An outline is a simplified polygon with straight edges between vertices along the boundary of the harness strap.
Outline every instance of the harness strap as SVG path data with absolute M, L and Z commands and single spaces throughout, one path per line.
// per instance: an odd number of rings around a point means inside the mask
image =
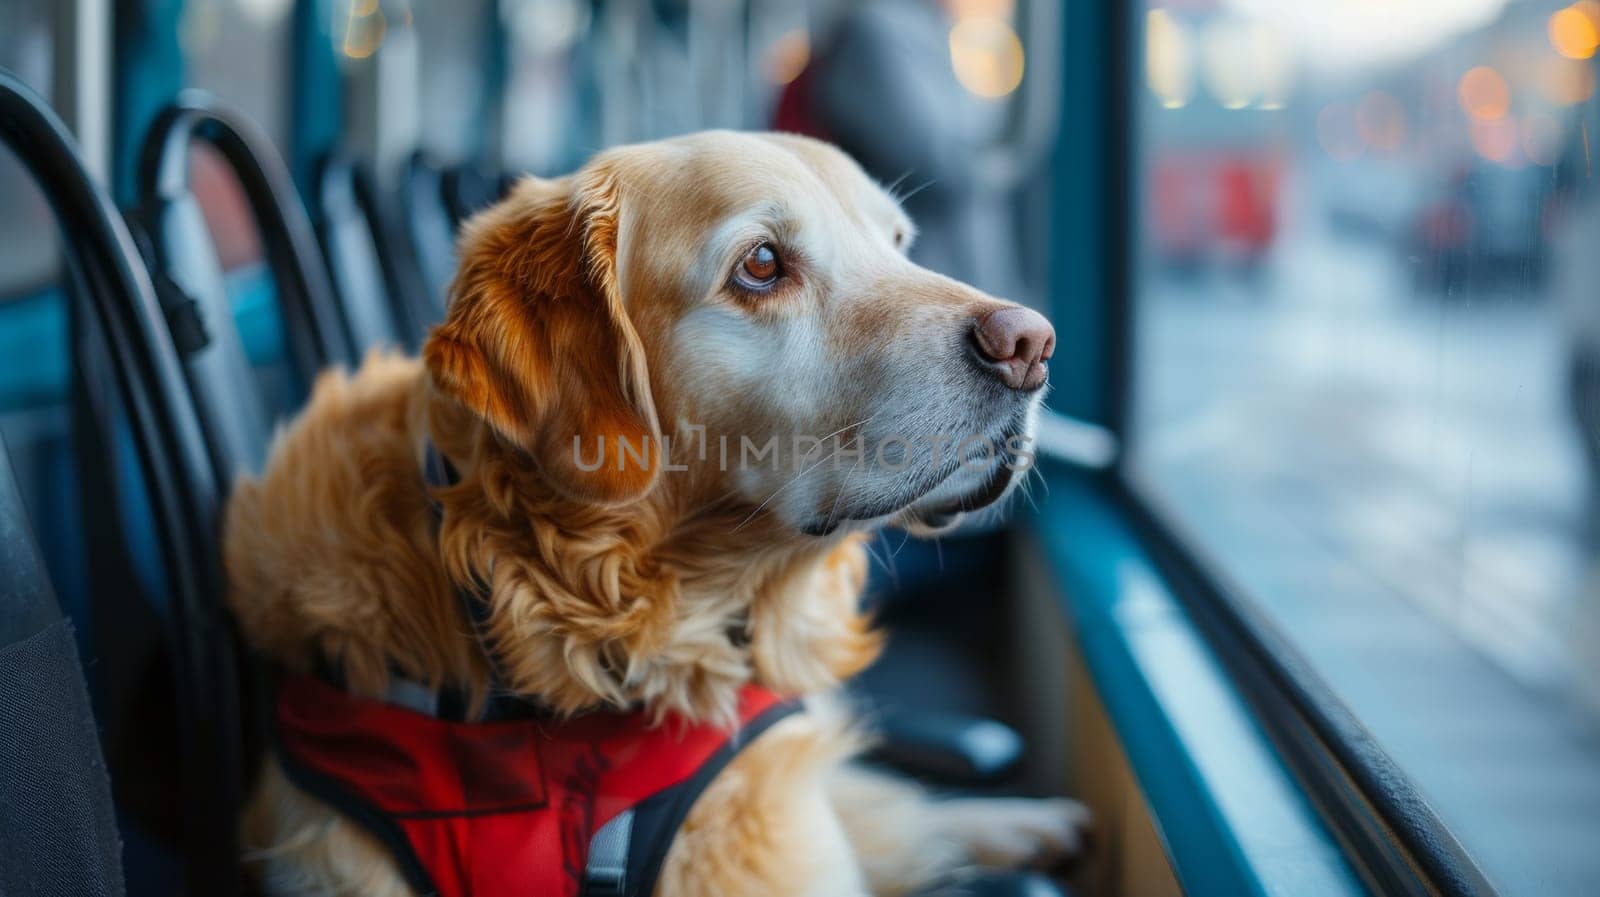
M 594 834 L 590 844 L 584 873 L 582 897 L 627 897 L 629 859 L 634 852 L 632 839 L 635 810 L 630 808 L 610 821 Z M 501 685 L 505 680 L 498 658 L 485 640 L 489 625 L 490 605 L 481 594 L 458 588 L 459 598 L 490 671 L 492 696 L 484 714 L 488 718 L 508 718 L 509 714 L 525 711 L 531 703 L 504 692 Z M 459 473 L 430 439 L 424 446 L 424 478 L 431 490 L 446 488 L 459 482 Z M 417 683 L 398 678 L 389 688 L 392 695 L 398 688 L 402 697 L 418 702 L 401 704 L 436 716 L 441 703 L 439 694 Z M 429 495 L 437 521 L 443 522 L 443 506 Z M 458 699 L 452 703 L 464 714 L 465 702 Z M 649 876 L 653 885 L 654 871 Z
M 478 721 L 492 721 L 542 715 L 546 711 L 535 702 L 513 692 L 504 686 L 506 679 L 498 658 L 486 640 L 490 622 L 490 605 L 485 595 L 488 588 L 480 583 L 477 588 L 459 587 L 457 591 L 458 600 L 471 625 L 474 637 L 490 671 L 490 694 L 488 703 Z M 425 443 L 423 472 L 425 482 L 431 491 L 450 487 L 459 483 L 459 475 L 452 463 L 429 440 Z M 464 696 L 447 690 L 440 694 L 439 706 L 453 715 L 447 718 L 464 720 L 467 704 Z M 442 524 L 444 508 L 430 493 L 429 501 L 437 522 Z
M 777 705 L 751 722 L 689 780 L 618 814 L 593 833 L 587 852 L 580 897 L 649 897 L 669 846 L 695 799 L 741 748 L 775 722 L 799 710 L 798 703 L 790 701 Z M 491 722 L 542 716 L 546 711 L 535 702 L 506 690 L 500 661 L 484 638 L 489 626 L 490 606 L 480 589 L 458 588 L 456 592 L 491 673 L 491 696 L 482 716 L 468 720 L 466 696 L 453 689 L 438 690 L 394 672 L 383 702 L 442 720 L 458 722 Z M 406 838 L 387 819 L 351 796 L 347 791 L 280 750 L 280 760 L 295 783 L 360 822 L 389 845 L 412 887 L 423 894 L 435 890 Z M 424 446 L 423 477 L 431 492 L 458 484 L 460 474 L 430 440 Z M 319 669 L 319 677 L 342 688 L 335 669 Z M 442 522 L 444 508 L 430 493 L 429 500 L 437 521 Z
M 489 625 L 490 607 L 481 594 L 462 587 L 458 592 L 463 608 L 472 624 L 477 638 L 490 665 L 496 684 L 502 681 L 498 661 L 482 638 Z M 425 445 L 424 458 L 424 479 L 431 491 L 455 486 L 459 481 L 459 475 L 454 466 L 436 447 L 430 439 Z M 444 508 L 430 493 L 429 500 L 437 522 L 442 522 Z
M 802 705 L 750 686 L 741 696 L 741 726 L 713 745 L 706 741 L 704 727 L 672 734 L 645 728 L 607 744 L 606 729 L 581 720 L 568 723 L 511 722 L 484 726 L 471 723 L 405 722 L 406 711 L 347 695 L 313 677 L 288 677 L 280 688 L 272 740 L 282 769 L 295 786 L 326 803 L 384 844 L 413 892 L 448 897 L 501 897 L 529 892 L 559 897 L 651 897 L 673 839 L 700 795 L 733 758 L 776 723 L 802 710 Z M 470 854 L 451 844 L 464 835 L 512 849 L 506 854 L 484 854 L 513 865 L 476 868 Z M 588 850 L 579 850 L 549 829 L 552 816 L 584 833 Z M 678 745 L 697 758 L 667 781 L 657 777 L 670 768 Z M 581 820 L 608 804 L 604 823 L 595 829 Z M 581 871 L 564 864 L 582 857 Z M 456 766 L 468 755 L 474 759 L 469 767 Z M 572 816 L 570 806 L 588 807 Z
M 586 864 L 582 897 L 623 897 L 627 895 L 629 858 L 632 851 L 632 839 L 635 810 L 631 808 L 616 816 L 595 832 L 591 840 Z

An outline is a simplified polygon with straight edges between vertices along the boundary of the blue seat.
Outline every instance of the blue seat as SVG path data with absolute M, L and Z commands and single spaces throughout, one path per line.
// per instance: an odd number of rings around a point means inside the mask
M 111 446 L 119 426 L 125 429 L 138 462 L 139 488 L 122 494 L 139 496 L 152 523 L 165 576 L 165 644 L 176 733 L 176 759 L 166 801 L 182 807 L 176 855 L 181 858 L 185 891 L 195 894 L 229 894 L 241 892 L 236 825 L 243 788 L 243 730 L 236 645 L 220 601 L 225 582 L 214 535 L 222 494 L 166 315 L 126 225 L 104 190 L 90 179 L 64 126 L 39 96 L 9 74 L 0 71 L 0 141 L 10 148 L 39 186 L 68 239 L 62 243 L 71 277 L 78 368 L 105 374 L 83 379 L 86 390 L 104 384 L 108 390 L 84 405 L 90 426 Z M 135 600 L 136 583 L 122 582 L 119 591 L 103 595 L 98 607 L 126 606 Z M 116 519 L 117 509 L 101 506 L 95 518 L 102 522 Z M 142 728 L 157 728 L 148 718 Z
M 345 318 L 356 345 L 363 351 L 376 346 L 396 346 L 414 351 L 419 348 L 429 327 L 438 321 L 440 306 L 429 299 L 419 263 L 385 197 L 378 192 L 368 168 L 344 153 L 333 153 L 320 163 L 316 180 L 316 226 Z

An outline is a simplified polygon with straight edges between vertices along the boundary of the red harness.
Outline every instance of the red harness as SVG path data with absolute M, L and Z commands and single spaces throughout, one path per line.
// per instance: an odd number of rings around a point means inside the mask
M 798 705 L 752 685 L 742 689 L 737 732 L 672 719 L 653 727 L 642 712 L 594 714 L 564 721 L 540 717 L 490 722 L 452 722 L 379 701 L 358 698 L 310 676 L 293 676 L 279 685 L 276 710 L 277 746 L 284 769 L 295 784 L 360 823 L 387 846 L 415 891 L 440 897 L 597 897 L 601 895 L 650 895 L 671 839 L 697 796 L 739 750 Z

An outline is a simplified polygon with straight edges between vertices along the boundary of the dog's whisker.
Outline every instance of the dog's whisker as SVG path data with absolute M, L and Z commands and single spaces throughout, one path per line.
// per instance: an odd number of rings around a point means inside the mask
M 761 512 L 774 499 L 781 493 L 810 473 L 837 455 L 838 448 L 798 473 L 783 484 L 758 505 L 746 518 L 733 528 L 732 532 L 738 532 Z
M 850 476 L 860 467 L 862 462 L 859 458 L 846 472 L 844 479 L 836 493 L 834 501 L 825 520 L 825 528 L 832 528 L 837 522 L 836 516 L 840 502 L 848 489 Z
M 879 529 L 876 534 L 876 539 L 882 548 L 882 554 L 878 555 L 881 565 L 889 574 L 891 582 L 897 590 L 900 586 L 896 559 L 891 553 L 885 529 Z
M 931 178 L 904 194 L 897 197 L 897 201 L 903 204 L 924 190 L 936 183 L 936 179 Z
M 753 520 L 774 499 L 781 493 L 826 462 L 837 456 L 842 447 L 836 440 L 835 447 L 828 454 L 794 476 L 776 489 L 765 499 L 743 520 L 730 531 L 736 533 Z M 852 428 L 863 427 L 869 424 L 876 418 L 875 414 L 860 421 L 845 425 L 822 437 L 818 443 L 825 442 Z
M 903 531 L 903 536 L 900 545 L 896 547 L 892 556 L 896 558 L 900 552 L 910 540 L 911 536 L 910 531 Z
M 899 187 L 913 172 L 915 168 L 907 168 L 883 188 L 892 195 Z

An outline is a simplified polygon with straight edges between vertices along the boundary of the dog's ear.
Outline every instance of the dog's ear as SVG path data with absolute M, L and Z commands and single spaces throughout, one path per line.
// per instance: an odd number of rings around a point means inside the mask
M 505 200 L 466 223 L 459 244 L 459 265 L 446 318 L 430 335 L 422 353 L 435 386 L 480 416 L 503 438 L 531 455 L 553 486 L 571 498 L 609 503 L 625 503 L 648 493 L 659 475 L 661 439 L 643 346 L 618 294 L 616 274 L 619 198 L 616 180 L 601 169 L 558 180 L 524 179 Z M 618 450 L 624 440 L 634 453 Z

